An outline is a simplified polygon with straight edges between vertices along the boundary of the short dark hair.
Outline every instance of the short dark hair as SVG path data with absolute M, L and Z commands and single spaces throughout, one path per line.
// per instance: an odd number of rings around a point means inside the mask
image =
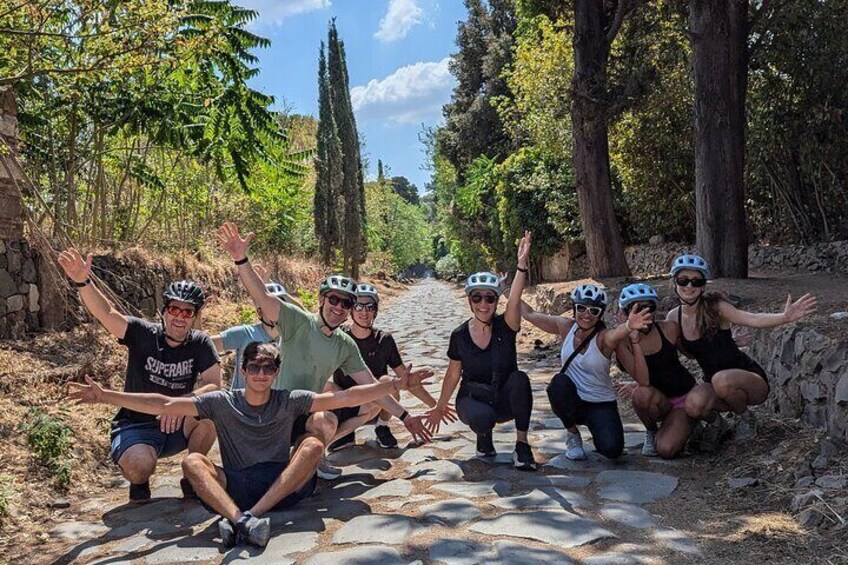
M 245 347 L 242 358 L 242 370 L 251 362 L 261 358 L 272 360 L 278 368 L 281 364 L 280 350 L 277 345 L 273 343 L 267 343 L 252 341 Z

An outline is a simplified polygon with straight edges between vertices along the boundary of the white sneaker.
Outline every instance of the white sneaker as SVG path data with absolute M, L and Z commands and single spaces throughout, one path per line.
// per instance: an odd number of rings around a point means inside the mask
M 739 415 L 735 430 L 735 441 L 753 439 L 757 434 L 757 421 L 755 415 L 750 410 L 746 410 L 745 412 Z
M 332 466 L 325 456 L 320 462 L 317 469 L 317 474 L 320 479 L 331 481 L 338 479 L 342 474 L 342 469 Z
M 584 449 L 581 435 L 579 433 L 575 434 L 567 431 L 566 444 L 566 457 L 571 460 L 582 460 L 586 459 L 586 454 Z
M 656 449 L 655 441 L 656 431 L 654 430 L 646 430 L 644 443 L 642 447 L 642 455 L 648 457 L 657 457 L 658 453 Z

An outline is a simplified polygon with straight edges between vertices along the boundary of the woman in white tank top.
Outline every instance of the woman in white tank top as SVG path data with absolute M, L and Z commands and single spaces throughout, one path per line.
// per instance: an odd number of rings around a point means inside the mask
M 605 329 L 602 319 L 608 303 L 606 292 L 594 285 L 580 285 L 572 291 L 573 318 L 541 314 L 522 301 L 522 315 L 524 319 L 546 332 L 564 337 L 561 352 L 563 366 L 571 358 L 565 371 L 555 375 L 547 387 L 547 391 L 552 410 L 562 421 L 567 431 L 566 444 L 566 457 L 570 459 L 585 459 L 586 455 L 577 425 L 584 424 L 589 428 L 597 451 L 608 458 L 616 458 L 622 453 L 624 445 L 623 428 L 618 411 L 615 392 L 610 376 L 610 357 L 618 347 L 623 346 L 631 331 L 646 328 L 651 313 L 632 311 L 626 323 L 613 329 Z

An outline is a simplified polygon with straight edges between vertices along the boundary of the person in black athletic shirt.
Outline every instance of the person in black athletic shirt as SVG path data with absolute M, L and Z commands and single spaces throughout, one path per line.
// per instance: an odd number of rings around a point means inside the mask
M 667 320 L 677 321 L 681 329 L 679 348 L 686 354 L 696 360 L 703 371 L 704 383 L 695 388 L 687 401 L 687 411 L 691 417 L 708 420 L 702 444 L 715 444 L 727 430 L 727 425 L 716 411 L 732 411 L 740 417 L 735 431 L 737 439 L 747 439 L 756 436 L 756 420 L 747 407 L 762 404 L 771 390 L 765 371 L 736 345 L 731 332 L 732 325 L 760 328 L 771 328 L 798 321 L 815 310 L 816 298 L 808 293 L 793 302 L 789 295 L 783 312 L 774 314 L 754 313 L 739 310 L 721 293 L 704 293 L 709 271 L 706 261 L 701 256 L 686 254 L 675 259 L 670 273 L 676 293 L 681 304 L 668 313 Z
M 537 466 L 527 438 L 532 404 L 532 392 L 527 374 L 517 369 L 516 338 L 521 322 L 521 297 L 527 278 L 531 233 L 526 231 L 518 246 L 517 270 L 504 314 L 496 314 L 498 300 L 501 293 L 500 277 L 490 272 L 479 272 L 468 277 L 465 290 L 473 316 L 455 329 L 451 335 L 448 351 L 449 362 L 438 403 L 430 412 L 429 426 L 435 431 L 448 410 L 450 400 L 458 384 L 456 411 L 461 421 L 467 424 L 477 435 L 477 456 L 490 457 L 496 455 L 492 434 L 495 423 L 515 420 L 517 439 L 513 456 L 514 466 L 522 470 L 536 470 Z

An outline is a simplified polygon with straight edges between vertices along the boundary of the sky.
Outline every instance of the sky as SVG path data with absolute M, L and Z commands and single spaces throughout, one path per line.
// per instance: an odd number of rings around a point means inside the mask
M 317 64 L 320 41 L 326 41 L 328 22 L 335 17 L 338 34 L 345 44 L 352 99 L 358 130 L 365 143 L 363 156 L 367 161 L 366 178 L 376 178 L 377 159 L 382 160 L 392 176 L 405 176 L 423 192 L 431 174 L 423 168 L 425 161 L 424 146 L 418 139 L 423 127 L 435 126 L 443 121 L 441 107 L 450 100 L 455 81 L 448 69 L 449 56 L 454 52 L 457 23 L 466 17 L 463 2 L 454 0 L 234 0 L 235 4 L 258 11 L 260 16 L 251 23 L 251 31 L 272 40 L 271 47 L 255 52 L 260 59 L 260 74 L 252 83 L 253 87 L 276 98 L 276 109 L 317 116 Z

